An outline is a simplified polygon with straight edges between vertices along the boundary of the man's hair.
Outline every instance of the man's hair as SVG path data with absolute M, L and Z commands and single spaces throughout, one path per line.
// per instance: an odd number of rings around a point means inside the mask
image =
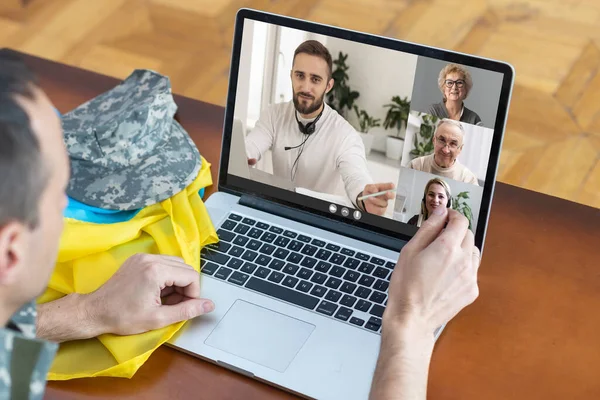
M 314 56 L 321 58 L 327 63 L 329 76 L 326 79 L 330 79 L 332 75 L 332 70 L 333 64 L 332 57 L 329 51 L 323 44 L 316 40 L 307 40 L 299 45 L 294 52 L 293 63 L 297 55 L 302 53 Z
M 464 139 L 465 133 L 463 125 L 458 121 L 447 118 L 442 118 L 438 123 L 434 132 L 433 138 L 437 137 L 437 134 L 441 126 L 445 124 L 451 125 L 457 128 L 461 131 L 462 135 L 463 143 L 461 144 L 464 144 Z
M 34 228 L 38 222 L 38 207 L 41 196 L 47 181 L 39 142 L 31 127 L 29 116 L 18 101 L 18 97 L 30 100 L 34 99 L 34 87 L 38 86 L 36 77 L 20 58 L 17 54 L 10 50 L 0 48 L 0 205 L 0 227 L 12 221 L 18 221 Z

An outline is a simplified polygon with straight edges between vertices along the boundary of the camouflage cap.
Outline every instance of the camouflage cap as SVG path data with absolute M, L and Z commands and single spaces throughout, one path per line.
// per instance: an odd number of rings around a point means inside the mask
M 115 88 L 85 103 L 63 116 L 62 120 L 65 142 L 71 163 L 71 175 L 67 191 L 69 196 L 85 204 L 112 210 L 134 210 L 162 201 L 181 191 L 197 177 L 201 166 L 200 154 L 190 137 L 174 118 L 177 107 L 172 96 L 169 78 L 149 70 L 136 70 Z

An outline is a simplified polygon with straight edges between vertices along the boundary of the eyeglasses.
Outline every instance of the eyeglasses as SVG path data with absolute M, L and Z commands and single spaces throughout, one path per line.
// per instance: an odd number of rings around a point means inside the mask
M 444 81 L 446 82 L 445 83 L 446 87 L 451 88 L 452 88 L 455 83 L 457 87 L 457 88 L 461 88 L 464 86 L 465 82 L 464 80 L 460 79 L 455 81 L 448 79 Z
M 436 141 L 437 142 L 444 147 L 448 146 L 451 150 L 456 150 L 459 146 L 460 145 L 456 142 L 454 142 L 448 143 L 445 138 L 441 137 L 434 137 Z

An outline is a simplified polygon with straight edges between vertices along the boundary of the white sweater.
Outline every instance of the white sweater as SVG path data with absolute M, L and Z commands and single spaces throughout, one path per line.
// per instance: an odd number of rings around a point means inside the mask
M 458 159 L 456 159 L 454 164 L 450 167 L 444 168 L 435 163 L 434 154 L 431 154 L 426 156 L 420 157 L 413 160 L 409 163 L 410 168 L 444 177 L 462 182 L 473 184 L 479 186 L 476 175 L 465 166 L 460 163 Z
M 364 146 L 360 136 L 347 121 L 326 103 L 323 113 L 316 125 L 316 130 L 306 141 L 294 179 L 295 186 L 315 191 L 337 195 L 345 195 L 355 204 L 356 198 L 366 185 L 372 183 L 367 166 Z M 300 132 L 294 113 L 295 109 L 293 101 L 272 105 L 263 111 L 256 125 L 246 137 L 246 149 L 249 158 L 259 159 L 267 150 L 272 149 L 274 174 L 291 180 L 292 166 L 302 147 L 285 151 L 284 147 L 292 147 L 300 144 L 307 137 Z M 303 120 L 298 113 L 298 119 L 305 124 L 311 120 Z

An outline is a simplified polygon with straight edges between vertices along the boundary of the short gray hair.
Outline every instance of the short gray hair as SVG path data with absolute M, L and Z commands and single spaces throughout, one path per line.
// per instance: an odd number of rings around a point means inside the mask
M 464 145 L 464 141 L 465 133 L 464 128 L 461 122 L 451 119 L 447 118 L 443 118 L 438 122 L 433 136 L 436 137 L 438 131 L 442 125 L 446 124 L 451 125 L 458 128 L 461 132 L 463 139 L 463 143 Z

